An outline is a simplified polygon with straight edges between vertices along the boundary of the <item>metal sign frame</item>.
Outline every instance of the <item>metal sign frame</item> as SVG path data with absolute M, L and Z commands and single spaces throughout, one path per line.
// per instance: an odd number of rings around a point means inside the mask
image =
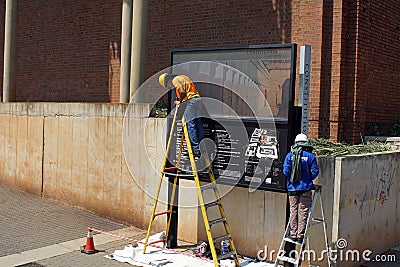
M 208 48 L 192 49 L 177 49 L 171 51 L 171 66 L 181 62 L 174 60 L 177 56 L 195 54 L 192 60 L 197 61 L 199 57 L 203 60 L 207 59 L 207 55 L 211 55 L 207 60 L 214 61 L 216 60 L 211 56 L 218 53 L 218 57 L 223 57 L 224 53 L 235 55 L 236 52 L 243 54 L 248 53 L 255 55 L 259 54 L 262 55 L 263 51 L 277 51 L 285 49 L 286 50 L 290 49 L 290 68 L 288 92 L 287 98 L 285 99 L 288 109 L 287 120 L 275 119 L 275 126 L 278 133 L 284 139 L 279 139 L 279 161 L 276 166 L 280 169 L 279 173 L 275 172 L 277 176 L 275 184 L 262 184 L 256 189 L 285 193 L 286 191 L 286 178 L 281 171 L 283 167 L 283 162 L 284 158 L 289 151 L 297 130 L 300 126 L 297 120 L 296 110 L 294 105 L 296 68 L 297 48 L 297 44 L 287 44 L 283 45 L 266 45 L 239 47 Z M 246 125 L 246 128 L 251 128 L 250 132 L 258 128 L 254 120 L 247 118 L 243 118 L 241 122 Z M 244 176 L 239 182 L 233 179 L 234 186 L 245 187 L 249 187 L 250 182 L 246 180 Z M 173 93 L 169 92 L 169 113 L 171 110 L 171 104 L 173 101 Z M 229 180 L 225 179 L 218 179 L 218 182 L 225 184 L 231 184 Z M 257 118 L 262 121 L 264 118 Z

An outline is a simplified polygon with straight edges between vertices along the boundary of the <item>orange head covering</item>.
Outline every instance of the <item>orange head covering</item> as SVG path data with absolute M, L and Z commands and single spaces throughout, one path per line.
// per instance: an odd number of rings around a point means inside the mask
M 188 100 L 195 97 L 199 97 L 200 96 L 195 87 L 193 83 L 188 76 L 184 75 L 178 75 L 172 79 L 172 83 L 176 90 L 176 93 L 181 102 Z M 182 100 L 182 98 L 179 92 L 180 87 L 181 88 L 186 92 L 186 93 Z

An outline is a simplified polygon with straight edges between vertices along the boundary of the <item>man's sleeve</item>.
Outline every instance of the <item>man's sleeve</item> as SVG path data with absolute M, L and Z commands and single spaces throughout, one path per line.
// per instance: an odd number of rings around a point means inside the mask
M 286 177 L 289 177 L 291 173 L 292 163 L 291 156 L 290 152 L 285 158 L 283 168 L 283 172 Z
M 313 156 L 311 162 L 311 173 L 313 181 L 316 177 L 317 177 L 319 173 L 319 169 L 316 158 L 317 157 Z

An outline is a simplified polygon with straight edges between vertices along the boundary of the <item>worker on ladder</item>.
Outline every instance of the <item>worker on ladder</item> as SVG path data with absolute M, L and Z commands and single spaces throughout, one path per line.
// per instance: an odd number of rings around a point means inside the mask
M 195 158 L 200 158 L 201 154 L 200 147 L 200 143 L 204 138 L 204 131 L 203 126 L 201 121 L 202 109 L 202 105 L 200 96 L 195 87 L 193 83 L 189 77 L 185 75 L 181 75 L 169 74 L 165 73 L 159 76 L 159 82 L 162 87 L 169 89 L 175 89 L 176 95 L 178 99 L 174 101 L 175 106 L 184 105 L 184 114 L 193 151 Z
M 308 215 L 312 200 L 312 191 L 314 187 L 313 181 L 319 173 L 319 168 L 316 160 L 316 156 L 312 153 L 313 148 L 305 134 L 298 134 L 295 139 L 295 144 L 291 147 L 291 151 L 287 155 L 285 159 L 283 172 L 287 179 L 287 189 L 289 197 L 290 213 L 289 221 L 290 227 L 290 234 L 289 238 L 298 243 L 302 244 L 307 224 Z
M 204 154 L 202 156 L 206 166 L 206 172 L 210 182 L 203 186 L 200 183 L 198 163 L 195 157 L 200 158 L 201 142 L 204 137 L 204 132 L 201 120 L 202 106 L 200 97 L 192 81 L 185 75 L 173 75 L 164 73 L 159 78 L 159 83 L 166 88 L 175 88 L 178 100 L 174 102 L 176 106 L 183 105 L 182 132 L 177 158 L 177 162 L 176 166 L 168 167 L 168 157 L 171 147 L 171 143 L 177 123 L 176 122 L 177 117 L 182 117 L 178 113 L 182 108 L 176 108 L 171 128 L 158 185 L 154 200 L 154 204 L 149 224 L 143 249 L 145 254 L 147 246 L 155 242 L 152 242 L 148 243 L 154 219 L 159 216 L 164 215 L 169 215 L 167 222 L 166 232 L 165 236 L 168 237 L 174 205 L 174 201 L 179 177 L 193 177 L 197 189 L 199 205 L 202 215 L 213 262 L 215 267 L 219 267 L 221 260 L 233 258 L 235 262 L 235 267 L 240 267 L 240 264 L 236 249 L 228 222 L 217 187 L 216 181 L 211 164 L 208 158 L 206 149 L 203 150 Z M 157 212 L 157 206 L 164 177 L 173 177 L 173 181 L 168 211 Z M 181 172 L 180 167 L 183 144 L 186 144 L 190 165 L 188 171 Z M 226 233 L 214 238 L 211 227 L 222 224 Z M 207 210 L 214 207 L 219 209 L 220 217 L 210 219 Z M 209 191 L 214 192 L 214 197 L 213 201 L 205 203 L 203 191 Z M 219 256 L 215 246 L 220 243 L 222 252 Z M 156 242 L 162 242 L 166 243 L 164 238 Z

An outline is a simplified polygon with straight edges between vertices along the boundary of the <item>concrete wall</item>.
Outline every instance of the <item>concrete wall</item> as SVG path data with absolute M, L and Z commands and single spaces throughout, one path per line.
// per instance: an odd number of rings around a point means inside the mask
M 258 190 L 250 193 L 248 189 L 236 187 L 222 198 L 222 201 L 237 249 L 245 255 L 256 257 L 259 250 L 264 250 L 267 245 L 269 251 L 273 249 L 278 250 L 284 231 L 286 215 L 286 194 Z M 199 213 L 199 229 L 198 238 L 201 240 L 207 240 L 204 225 L 202 221 L 201 213 Z M 212 227 L 215 236 L 219 236 L 225 234 L 222 224 Z M 208 213 L 212 219 L 220 217 L 217 208 Z M 219 192 L 227 192 L 230 188 L 226 186 L 218 186 Z
M 154 201 L 152 197 L 156 189 L 164 151 L 165 119 L 148 118 L 150 107 L 146 105 L 102 104 L 40 103 L 1 103 L 0 108 L 0 135 L 3 145 L 0 149 L 0 183 L 88 210 L 107 217 L 143 228 L 147 227 Z M 400 161 L 400 151 L 387 153 L 334 158 L 330 157 L 319 157 L 320 173 L 317 182 L 323 186 L 323 200 L 329 243 L 345 237 L 349 249 L 369 249 L 376 253 L 380 253 L 400 243 L 400 237 L 396 231 L 400 226 L 400 174 L 398 168 Z M 284 229 L 286 213 L 286 194 L 258 191 L 251 193 L 246 189 L 221 186 L 222 199 L 239 253 L 254 257 L 260 249 L 278 250 Z M 181 180 L 178 238 L 194 242 L 206 239 L 202 218 L 197 207 L 197 194 L 192 181 Z M 310 248 L 318 253 L 325 248 L 321 224 L 311 227 Z M 164 227 L 165 219 L 157 218 L 154 230 L 160 231 Z M 166 202 L 166 186 L 163 182 L 161 201 Z M 357 262 L 347 262 L 342 266 L 358 266 Z M 315 215 L 319 216 L 321 209 L 317 206 Z M 165 204 L 161 203 L 160 210 L 165 210 Z M 217 233 L 223 230 L 216 228 Z
M 374 254 L 383 252 L 400 243 L 400 236 L 398 232 L 400 228 L 400 151 L 375 154 L 341 157 L 336 159 L 334 198 L 333 223 L 332 235 L 334 241 L 343 238 L 347 240 L 347 246 L 343 251 L 353 250 L 357 250 L 361 253 L 366 250 L 371 250 Z M 341 262 L 339 266 L 356 266 L 353 262 L 349 261 L 347 262 Z
M 333 207 L 334 192 L 333 188 L 334 188 L 335 161 L 335 157 L 318 157 L 318 163 L 320 171 L 319 175 L 315 181 L 316 184 L 322 185 L 321 197 L 322 203 L 322 207 L 324 212 L 324 216 L 326 223 L 326 232 L 328 243 L 330 246 L 332 242 L 332 236 L 331 232 L 332 228 L 333 213 L 334 205 Z M 324 237 L 324 229 L 322 224 L 316 224 L 309 229 L 310 244 L 310 250 L 316 251 L 316 255 L 320 255 L 326 248 L 326 243 Z M 321 202 L 316 202 L 314 214 L 314 218 L 322 218 L 321 207 Z M 312 261 L 318 266 L 328 266 L 326 257 L 323 261 Z
M 153 196 L 156 189 L 164 153 L 165 119 L 147 118 L 150 110 L 149 106 L 143 105 L 130 106 L 122 104 L 21 103 L 2 103 L 0 107 L 0 137 L 5 145 L 0 153 L 0 183 L 88 210 L 100 215 L 145 228 L 147 227 L 154 201 Z M 257 251 L 267 245 L 271 248 L 278 247 L 285 220 L 286 194 L 258 191 L 250 194 L 247 189 L 237 188 L 230 192 L 229 187 L 221 187 L 225 208 L 240 253 L 256 255 Z M 178 236 L 182 239 L 195 242 L 200 239 L 205 239 L 202 217 L 197 207 L 197 195 L 193 182 L 182 180 L 180 186 L 180 203 Z M 166 209 L 166 183 L 162 183 L 160 211 Z M 163 230 L 165 220 L 157 218 L 154 230 Z
M 400 244 L 400 236 L 398 232 L 400 225 L 400 169 L 400 151 L 389 152 L 341 157 L 318 157 L 318 162 L 320 169 L 320 174 L 315 182 L 323 186 L 322 196 L 324 212 L 327 228 L 328 243 L 332 248 L 338 250 L 332 255 L 339 257 L 336 266 L 359 266 L 362 261 L 362 253 L 366 250 L 372 251 L 371 260 L 377 254 L 388 250 L 396 245 Z M 322 225 L 318 224 L 310 228 L 310 249 L 315 251 L 318 258 L 325 246 Z M 340 239 L 346 239 L 347 247 L 341 249 L 336 248 L 336 242 Z M 359 250 L 360 261 L 352 261 L 352 250 Z M 320 208 L 317 204 L 314 217 L 321 218 Z M 313 262 L 320 266 L 327 266 L 327 259 L 322 262 Z
M 153 201 L 138 185 L 148 188 L 154 188 L 153 183 L 157 180 L 151 171 L 144 167 L 132 177 L 126 163 L 123 151 L 123 130 L 124 116 L 127 110 L 131 118 L 124 121 L 134 130 L 144 127 L 150 133 L 154 135 L 154 139 L 145 139 L 151 143 L 144 146 L 136 146 L 137 150 L 131 151 L 136 155 L 144 155 L 146 146 L 154 152 L 147 159 L 157 166 L 161 162 L 163 153 L 161 149 L 153 144 L 163 142 L 156 139 L 163 120 L 147 118 L 149 111 L 149 105 L 139 105 L 128 109 L 128 105 L 114 104 L 28 103 L 2 103 L 0 107 L 0 135 L 3 145 L 0 154 L 0 183 L 25 190 L 25 191 L 60 201 L 66 204 L 80 207 L 98 214 L 141 227 L 147 226 Z M 143 142 L 143 138 L 137 136 L 131 143 Z

